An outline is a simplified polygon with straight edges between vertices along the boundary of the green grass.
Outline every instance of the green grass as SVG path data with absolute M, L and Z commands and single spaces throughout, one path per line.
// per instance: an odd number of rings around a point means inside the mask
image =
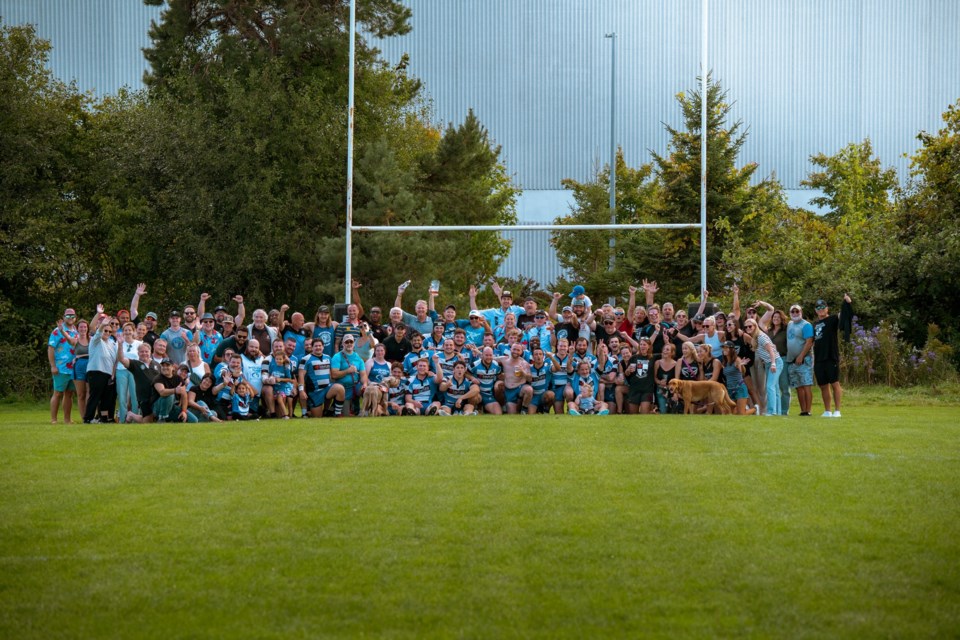
M 960 429 L 956 405 L 874 407 L 852 392 L 841 420 L 755 417 L 463 418 L 292 421 L 220 426 L 50 426 L 43 407 L 19 404 L 0 406 L 0 638 L 110 637 L 574 637 L 617 636 L 692 637 L 940 637 L 960 634 Z

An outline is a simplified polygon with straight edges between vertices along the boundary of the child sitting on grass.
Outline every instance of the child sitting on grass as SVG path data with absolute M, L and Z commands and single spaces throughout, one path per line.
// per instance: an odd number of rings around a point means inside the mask
M 232 390 L 232 410 L 231 415 L 233 420 L 248 420 L 255 419 L 256 415 L 251 410 L 251 405 L 254 393 L 251 385 L 245 380 L 241 380 Z
M 595 391 L 592 384 L 584 382 L 580 384 L 580 392 L 574 400 L 570 404 L 569 415 L 589 415 L 594 414 L 601 415 L 605 415 L 609 413 L 606 403 L 597 401 L 595 395 Z

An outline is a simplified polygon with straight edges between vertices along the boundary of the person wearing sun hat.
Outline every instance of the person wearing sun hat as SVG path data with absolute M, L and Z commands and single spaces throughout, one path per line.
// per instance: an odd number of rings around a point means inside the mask
M 479 310 L 480 314 L 486 319 L 492 331 L 503 325 L 505 316 L 509 313 L 513 313 L 518 318 L 524 311 L 524 307 L 513 304 L 513 294 L 508 290 L 503 290 L 495 280 L 491 284 L 491 289 L 497 296 L 500 302 L 500 307 Z M 470 306 L 472 310 L 480 309 L 476 302 L 477 288 L 471 284 L 468 294 Z

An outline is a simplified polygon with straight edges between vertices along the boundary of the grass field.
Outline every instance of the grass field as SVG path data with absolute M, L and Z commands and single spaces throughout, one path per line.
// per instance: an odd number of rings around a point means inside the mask
M 244 425 L 50 426 L 43 406 L 0 405 L 0 638 L 112 637 L 580 637 L 956 637 L 960 630 L 960 408 L 937 401 L 928 406 L 876 405 L 868 393 L 850 396 L 842 419 L 630 417 L 455 418 L 264 422 Z

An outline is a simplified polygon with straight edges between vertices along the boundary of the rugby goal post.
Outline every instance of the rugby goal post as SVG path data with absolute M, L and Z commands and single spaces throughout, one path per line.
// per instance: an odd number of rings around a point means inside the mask
M 701 237 L 701 290 L 706 290 L 706 186 L 707 146 L 706 142 L 707 128 L 707 34 L 708 0 L 702 0 L 701 103 L 701 162 L 700 223 L 603 224 L 495 225 L 422 225 L 374 226 L 353 224 L 353 151 L 355 104 L 355 51 L 356 29 L 356 0 L 350 0 L 349 23 L 350 42 L 349 51 L 348 119 L 347 152 L 345 282 L 344 304 L 349 304 L 352 299 L 352 236 L 353 232 L 478 231 L 500 232 L 505 231 L 601 230 L 606 231 L 641 229 L 699 229 Z

